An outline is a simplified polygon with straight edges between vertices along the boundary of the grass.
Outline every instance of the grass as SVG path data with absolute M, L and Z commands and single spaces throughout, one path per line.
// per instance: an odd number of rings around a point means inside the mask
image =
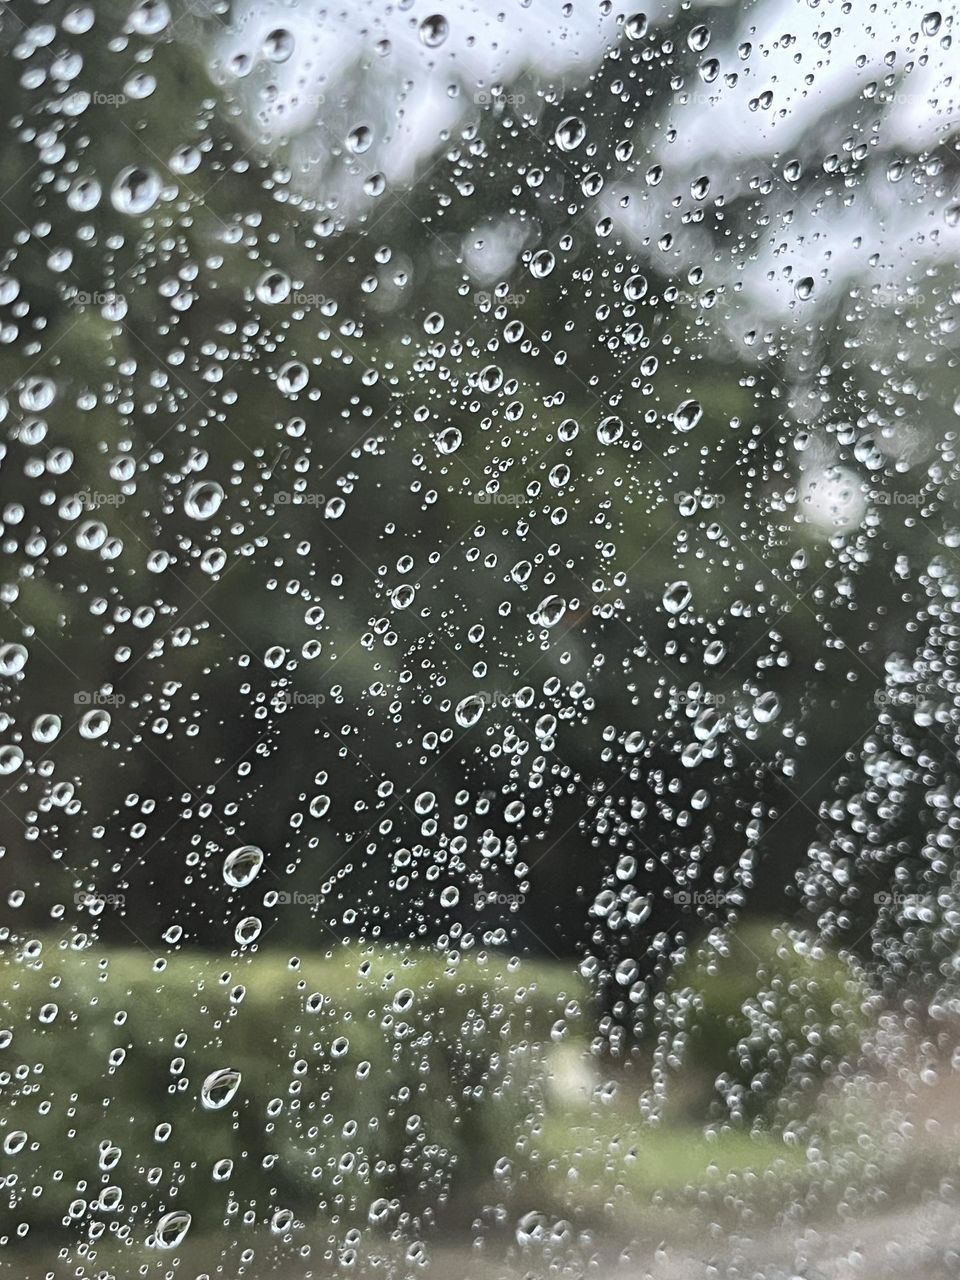
M 542 1150 L 548 1154 L 541 1183 L 553 1200 L 589 1217 L 606 1218 L 614 1205 L 619 1213 L 628 1209 L 642 1217 L 646 1210 L 708 1201 L 718 1204 L 750 1201 L 753 1206 L 775 1209 L 810 1175 L 804 1149 L 769 1134 L 753 1135 L 747 1132 L 712 1133 L 696 1126 L 674 1124 L 661 1127 L 626 1120 L 620 1115 L 603 1116 L 595 1109 L 576 1124 L 561 1116 L 548 1117 L 544 1125 Z

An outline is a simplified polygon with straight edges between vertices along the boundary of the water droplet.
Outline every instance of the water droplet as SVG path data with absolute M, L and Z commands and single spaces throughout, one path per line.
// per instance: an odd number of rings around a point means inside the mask
M 581 145 L 586 135 L 586 127 L 584 122 L 580 117 L 570 116 L 562 120 L 555 130 L 555 141 L 562 151 L 571 152 Z
M 60 716 L 52 713 L 48 713 L 35 717 L 31 729 L 31 735 L 35 741 L 42 743 L 49 743 L 55 740 L 61 731 L 62 723 Z
M 531 615 L 531 621 L 542 627 L 551 628 L 557 625 L 565 615 L 567 607 L 566 601 L 558 595 L 553 594 L 544 598 Z
M 111 714 L 101 707 L 87 712 L 82 716 L 79 727 L 80 735 L 89 740 L 95 740 L 104 736 L 109 730 L 111 723 Z
M 436 447 L 439 453 L 445 455 L 453 454 L 459 449 L 462 442 L 462 434 L 459 428 L 450 425 L 439 432 L 435 438 Z
M 713 640 L 708 643 L 704 651 L 704 660 L 706 665 L 711 666 L 715 666 L 722 662 L 726 654 L 726 645 L 721 640 Z
M 416 594 L 415 589 L 411 584 L 402 584 L 391 593 L 391 603 L 393 607 L 399 610 L 403 610 L 408 608 L 414 603 Z
M 242 919 L 237 923 L 234 934 L 235 940 L 239 946 L 247 946 L 255 942 L 262 932 L 262 920 L 254 916 L 250 916 Z
M 601 420 L 597 428 L 597 439 L 601 444 L 610 445 L 615 443 L 623 436 L 624 424 L 621 418 L 612 414 Z
M 256 845 L 242 845 L 232 851 L 226 858 L 223 865 L 223 877 L 225 882 L 233 888 L 243 888 L 248 886 L 258 874 L 264 862 L 264 852 Z
M 753 710 L 754 716 L 758 723 L 765 724 L 774 720 L 779 713 L 781 705 L 779 697 L 772 690 L 763 694 L 755 701 Z
M 13 676 L 22 671 L 28 659 L 28 650 L 21 644 L 14 642 L 10 642 L 0 646 L 0 675 L 7 677 Z
M 73 211 L 81 213 L 89 213 L 98 206 L 102 197 L 102 189 L 99 182 L 93 178 L 85 178 L 74 181 L 67 195 L 67 204 Z
M 555 257 L 549 250 L 543 249 L 534 253 L 530 261 L 530 272 L 536 278 L 544 278 L 552 272 L 555 266 Z
M 294 1223 L 294 1215 L 292 1211 L 288 1209 L 279 1209 L 273 1214 L 270 1225 L 270 1229 L 273 1234 L 281 1235 L 290 1230 Z
M 201 1102 L 204 1109 L 209 1111 L 222 1110 L 233 1100 L 241 1082 L 241 1073 L 234 1068 L 226 1067 L 214 1071 L 205 1078 L 201 1088 Z
M 24 1147 L 28 1139 L 27 1132 L 20 1130 L 13 1130 L 6 1135 L 3 1144 L 3 1150 L 6 1155 L 11 1156 L 17 1155 Z
M 369 150 L 373 141 L 373 131 L 368 125 L 358 125 L 348 135 L 346 141 L 347 148 L 355 155 L 363 154 Z
M 170 22 L 171 16 L 166 0 L 142 0 L 134 7 L 129 16 L 129 22 L 131 29 L 141 36 L 154 36 L 166 29 Z
M 152 209 L 159 199 L 162 189 L 161 179 L 155 170 L 146 166 L 134 165 L 122 170 L 115 179 L 111 191 L 111 203 L 118 212 L 132 216 L 140 216 Z
M 262 49 L 264 57 L 269 61 L 275 63 L 285 63 L 292 55 L 295 48 L 295 38 L 292 32 L 285 28 L 276 28 L 267 35 L 263 42 Z
M 225 495 L 221 485 L 214 481 L 200 481 L 191 485 L 186 494 L 184 501 L 184 508 L 187 515 L 196 520 L 208 520 L 214 517 L 219 509 Z
M 185 1238 L 192 1222 L 192 1215 L 186 1211 L 176 1210 L 164 1214 L 158 1221 L 153 1238 L 153 1242 L 157 1248 L 168 1250 L 177 1248 Z
M 282 366 L 277 376 L 277 388 L 283 394 L 292 396 L 298 394 L 307 386 L 309 375 L 306 365 L 299 361 L 289 361 Z
M 699 402 L 694 399 L 689 399 L 682 402 L 674 412 L 673 421 L 677 429 L 682 432 L 687 432 L 696 427 L 702 418 L 703 410 Z
M 627 18 L 624 25 L 625 32 L 629 40 L 633 41 L 641 39 L 646 33 L 648 26 L 648 21 L 645 13 L 637 12 Z
M 489 394 L 491 394 L 499 389 L 503 382 L 503 371 L 499 366 L 493 365 L 489 365 L 484 368 L 479 375 L 478 384 L 481 390 Z
M 456 708 L 455 715 L 457 722 L 461 727 L 470 728 L 478 722 L 484 713 L 486 703 L 483 695 L 475 694 L 466 697 L 459 702 Z
M 419 36 L 421 43 L 430 48 L 437 48 L 445 42 L 449 34 L 449 23 L 444 15 L 434 14 L 424 19 L 421 23 L 419 29 Z
M 786 180 L 790 182 L 796 182 L 801 178 L 803 171 L 803 167 L 800 159 L 791 159 L 784 167 L 783 173 Z
M 671 614 L 679 614 L 689 605 L 692 599 L 692 592 L 688 582 L 680 580 L 669 585 L 663 593 L 662 601 L 667 612 Z
M 270 270 L 263 274 L 257 284 L 255 292 L 258 300 L 267 305 L 277 305 L 283 302 L 289 297 L 292 286 L 289 276 L 284 272 L 277 270 Z
M 711 35 L 709 27 L 703 24 L 698 24 L 688 33 L 687 40 L 688 47 L 695 52 L 701 52 L 705 50 L 710 42 Z

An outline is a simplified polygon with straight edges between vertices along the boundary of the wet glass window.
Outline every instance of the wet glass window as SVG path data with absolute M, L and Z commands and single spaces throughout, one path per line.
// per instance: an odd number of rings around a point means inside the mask
M 658 0 L 643 12 L 596 0 L 358 0 L 7 0 L 0 9 L 0 1251 L 8 1274 L 29 1280 L 417 1278 L 484 1280 L 947 1280 L 960 1274 L 960 119 L 955 6 L 916 0 Z

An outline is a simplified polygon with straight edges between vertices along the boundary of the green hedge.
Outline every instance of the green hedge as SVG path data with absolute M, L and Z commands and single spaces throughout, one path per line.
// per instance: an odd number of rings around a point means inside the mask
M 366 1224 L 373 1201 L 386 1229 L 403 1213 L 421 1213 L 468 1186 L 492 1179 L 493 1166 L 538 1114 L 549 1046 L 583 1007 L 584 992 L 568 968 L 492 955 L 452 963 L 431 953 L 372 954 L 354 948 L 294 961 L 267 953 L 239 960 L 181 954 L 158 962 L 142 951 L 72 950 L 49 944 L 37 960 L 7 954 L 0 966 L 0 1025 L 13 1035 L 0 1054 L 0 1140 L 16 1149 L 18 1131 L 28 1134 L 24 1146 L 5 1158 L 3 1233 L 57 1232 L 72 1216 L 74 1235 L 101 1232 L 135 1240 L 166 1211 L 185 1209 L 193 1215 L 192 1236 L 250 1212 L 260 1224 L 286 1209 L 308 1221 L 324 1216 L 343 1229 Z M 226 1066 L 242 1073 L 235 1097 L 220 1111 L 200 1105 L 201 1086 L 208 1075 Z M 218 1182 L 213 1167 L 229 1159 L 233 1169 Z
M 93 1238 L 139 1249 L 162 1214 L 179 1209 L 192 1214 L 191 1240 L 218 1234 L 245 1218 L 265 1231 L 278 1213 L 311 1224 L 328 1221 L 341 1241 L 371 1221 L 384 1230 L 460 1206 L 502 1203 L 510 1214 L 549 1191 L 549 1168 L 569 1169 L 566 1135 L 575 1124 L 592 1134 L 604 1109 L 589 1099 L 604 1069 L 586 1050 L 596 1023 L 584 987 L 566 965 L 511 960 L 498 954 L 449 960 L 432 952 L 339 950 L 334 955 L 216 957 L 192 951 L 156 961 L 145 952 L 46 944 L 36 956 L 8 952 L 0 958 L 0 1141 L 5 1146 L 1 1236 Z M 688 1123 L 716 1114 L 781 1125 L 808 1108 L 839 1059 L 854 1056 L 870 1014 L 865 984 L 853 966 L 797 933 L 746 926 L 726 942 L 727 955 L 705 946 L 676 973 L 665 996 L 659 1055 L 673 1094 L 686 1101 Z M 205 1079 L 225 1067 L 241 1072 L 237 1094 L 220 1110 L 205 1110 L 199 1099 Z M 554 1041 L 570 1036 L 572 1062 L 596 1064 L 567 1087 Z M 619 1089 L 616 1125 L 637 1126 L 637 1097 Z M 663 1140 L 649 1175 L 654 1183 L 670 1183 Z M 691 1131 L 670 1127 L 685 1144 Z
M 823 1085 L 841 1061 L 856 1059 L 866 1029 L 876 1015 L 863 973 L 851 959 L 830 952 L 804 932 L 753 923 L 737 928 L 717 948 L 705 943 L 677 973 L 671 986 L 668 1020 L 673 1026 L 669 1055 L 670 1073 L 691 1110 L 746 1121 L 758 1119 L 783 1124 L 810 1111 Z

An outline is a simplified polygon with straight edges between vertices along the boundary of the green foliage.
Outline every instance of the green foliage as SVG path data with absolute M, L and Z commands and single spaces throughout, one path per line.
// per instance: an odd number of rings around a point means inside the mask
M 708 1201 L 713 1215 L 730 1209 L 731 1193 L 748 1201 L 751 1206 L 779 1207 L 809 1176 L 803 1147 L 786 1145 L 769 1134 L 725 1133 L 718 1138 L 690 1125 L 644 1126 L 618 1115 L 598 1114 L 578 1126 L 555 1117 L 546 1126 L 545 1145 L 554 1156 L 544 1174 L 544 1190 L 568 1213 L 576 1209 L 598 1220 L 611 1219 L 610 1204 L 615 1203 L 618 1218 L 629 1208 L 630 1220 L 654 1209 L 659 1230 L 665 1227 L 664 1213 L 684 1205 L 688 1207 Z M 617 1197 L 611 1197 L 611 1186 L 617 1187 Z
M 252 1212 L 262 1224 L 280 1209 L 341 1224 L 365 1225 L 372 1203 L 382 1198 L 383 1227 L 491 1177 L 492 1166 L 529 1114 L 539 1108 L 548 1047 L 583 999 L 567 970 L 493 955 L 450 962 L 427 952 L 308 954 L 292 964 L 274 953 L 241 960 L 194 955 L 153 962 L 144 951 L 77 951 L 59 948 L 36 962 L 7 955 L 1 970 L 2 1025 L 14 1030 L 3 1056 L 2 1136 L 26 1130 L 27 1142 L 8 1162 L 6 1220 L 14 1230 L 54 1231 L 69 1213 L 76 1228 L 89 1224 L 137 1247 L 144 1241 L 125 1224 L 151 1222 L 172 1208 L 193 1214 L 192 1232 L 214 1231 L 225 1217 Z M 199 1100 L 204 1079 L 225 1066 L 241 1071 L 237 1095 L 222 1110 L 205 1110 Z M 97 1205 L 107 1186 L 122 1187 L 122 1199 L 112 1210 Z M 224 1181 L 214 1181 L 213 1167 L 228 1159 L 234 1166 Z M 283 1075 L 265 1075 L 265 1063 L 284 1064 Z
M 708 1096 L 716 1113 L 740 1121 L 757 1118 L 784 1123 L 807 1110 L 840 1060 L 855 1057 L 868 1022 L 869 1000 L 862 974 L 848 959 L 834 954 L 801 932 L 755 924 L 737 929 L 716 949 L 708 943 L 678 971 L 671 993 L 673 1022 L 677 1030 L 672 1046 L 671 1063 L 673 1075 L 686 1077 L 688 1103 L 700 1108 Z

